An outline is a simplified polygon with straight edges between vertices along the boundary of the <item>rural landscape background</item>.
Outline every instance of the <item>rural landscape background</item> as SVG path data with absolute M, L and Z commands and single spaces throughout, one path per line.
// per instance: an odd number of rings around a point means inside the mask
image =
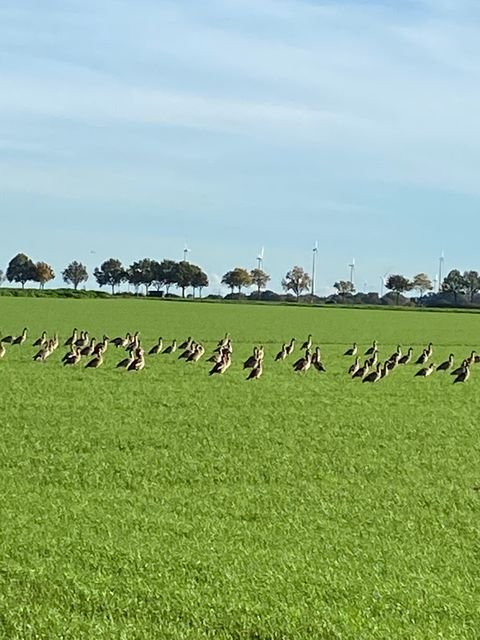
M 480 187 L 480 4 L 475 0 L 203 0 L 67 0 L 1 0 L 0 5 L 0 535 L 0 639 L 193 640 L 475 640 L 479 637 L 480 355 Z

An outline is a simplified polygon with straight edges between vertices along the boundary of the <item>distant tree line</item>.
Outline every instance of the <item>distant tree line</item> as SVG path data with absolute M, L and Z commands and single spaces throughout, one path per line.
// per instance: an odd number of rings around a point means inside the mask
M 400 274 L 391 274 L 383 283 L 389 293 L 380 297 L 376 292 L 356 292 L 354 284 L 348 280 L 337 280 L 333 285 L 338 293 L 325 297 L 314 296 L 311 292 L 312 278 L 301 266 L 295 266 L 287 272 L 281 283 L 284 295 L 266 289 L 271 276 L 259 267 L 251 270 L 236 266 L 222 276 L 221 283 L 231 289 L 226 298 L 246 297 L 244 290 L 254 287 L 251 298 L 267 300 L 301 300 L 322 303 L 361 304 L 383 304 L 437 306 L 473 306 L 480 303 L 480 274 L 474 270 L 461 271 L 452 269 L 443 280 L 438 293 L 433 293 L 433 284 L 427 274 L 422 272 L 410 278 Z M 183 298 L 189 288 L 194 296 L 202 296 L 203 289 L 209 285 L 208 276 L 200 267 L 185 260 L 177 262 L 169 259 L 159 261 L 147 258 L 141 259 L 125 267 L 119 259 L 109 258 L 93 270 L 93 278 L 100 287 L 109 287 L 112 294 L 117 293 L 121 283 L 129 283 L 138 294 L 142 286 L 146 295 L 169 295 L 172 287 L 179 289 Z M 55 272 L 49 264 L 43 261 L 35 262 L 25 254 L 19 253 L 11 259 L 5 273 L 0 270 L 0 284 L 5 278 L 9 282 L 19 283 L 24 289 L 26 282 L 37 282 L 42 290 L 46 283 L 55 278 Z M 86 266 L 78 261 L 73 261 L 61 271 L 64 282 L 76 289 L 90 278 Z M 405 294 L 412 291 L 418 293 L 416 297 L 406 297 Z
M 208 286 L 208 276 L 200 267 L 185 261 L 177 262 L 165 259 L 160 262 L 147 258 L 137 261 L 125 268 L 119 259 L 110 258 L 94 269 L 93 275 L 95 280 L 100 287 L 109 286 L 113 295 L 121 284 L 127 282 L 132 285 L 137 293 L 140 287 L 144 285 L 147 296 L 152 286 L 158 292 L 164 289 L 168 295 L 170 287 L 175 286 L 181 289 L 183 297 L 187 288 L 192 288 L 194 297 L 197 291 L 201 294 L 203 288 Z M 53 268 L 45 262 L 34 263 L 26 254 L 20 253 L 13 257 L 6 270 L 5 277 L 9 282 L 20 283 L 23 289 L 28 281 L 38 282 L 41 289 L 49 281 L 56 277 Z M 72 261 L 62 272 L 62 277 L 65 283 L 72 286 L 76 290 L 80 285 L 88 280 L 89 276 L 86 266 L 80 262 Z M 0 271 L 0 281 L 4 274 Z

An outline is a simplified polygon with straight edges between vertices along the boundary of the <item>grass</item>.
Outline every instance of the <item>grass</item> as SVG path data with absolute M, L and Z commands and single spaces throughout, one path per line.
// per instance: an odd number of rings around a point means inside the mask
M 399 343 L 419 349 L 432 340 L 437 363 L 453 351 L 459 359 L 477 347 L 479 321 L 476 315 L 204 304 L 130 300 L 73 300 L 0 298 L 2 333 L 20 333 L 25 324 L 34 338 L 44 329 L 65 339 L 74 326 L 112 337 L 139 329 L 147 347 L 161 335 L 167 340 L 192 335 L 206 344 L 208 353 L 227 330 L 234 339 L 234 363 L 224 377 L 209 378 L 206 361 L 190 366 L 166 355 L 149 360 L 139 375 L 114 370 L 123 353 L 110 347 L 103 369 L 63 368 L 59 363 L 62 348 L 45 364 L 32 362 L 32 338 L 21 348 L 12 347 L 0 365 L 0 463 L 0 638 L 243 639 L 477 639 L 480 622 L 478 579 L 478 512 L 480 495 L 472 489 L 480 481 L 478 423 L 480 404 L 480 364 L 466 385 L 452 385 L 449 374 L 437 374 L 426 380 L 414 379 L 412 364 L 374 386 L 358 384 L 344 374 L 351 360 L 340 355 L 354 339 L 364 347 L 377 337 L 383 357 L 391 353 Z M 301 341 L 310 332 L 321 346 L 328 374 L 294 375 L 289 364 L 271 360 L 282 342 L 294 335 Z M 264 377 L 247 384 L 241 365 L 255 343 L 264 343 L 267 352 Z

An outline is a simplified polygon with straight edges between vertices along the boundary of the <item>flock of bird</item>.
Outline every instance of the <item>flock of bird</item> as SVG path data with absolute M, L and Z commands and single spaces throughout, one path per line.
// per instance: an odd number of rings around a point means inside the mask
M 145 350 L 142 346 L 138 332 L 117 337 L 111 341 L 105 334 L 100 342 L 89 336 L 88 331 L 79 331 L 75 328 L 63 345 L 69 348 L 61 360 L 64 366 L 76 366 L 84 359 L 86 368 L 99 368 L 103 364 L 105 354 L 110 345 L 125 350 L 126 354 L 115 367 L 129 371 L 141 371 L 145 366 Z M 399 367 L 413 363 L 413 348 L 409 347 L 405 354 L 399 344 L 396 351 L 382 362 L 379 358 L 378 342 L 374 340 L 364 353 L 364 357 L 361 362 L 358 345 L 354 343 L 343 355 L 355 358 L 346 373 L 353 379 L 360 380 L 364 383 L 377 383 Z M 422 367 L 413 374 L 417 377 L 428 377 L 435 372 L 450 372 L 454 383 L 465 383 L 469 378 L 472 365 L 480 362 L 480 356 L 474 351 L 462 361 L 462 365 L 454 369 L 454 355 L 450 354 L 447 360 L 438 365 L 430 361 L 433 354 L 433 344 L 429 343 L 414 362 Z M 178 345 L 176 340 L 164 346 L 161 336 L 156 343 L 148 350 L 147 356 L 152 356 L 173 354 L 179 351 L 178 359 L 193 363 L 197 362 L 205 355 L 205 347 L 190 336 Z M 299 349 L 304 353 L 291 364 L 294 371 L 306 373 L 311 367 L 321 373 L 326 372 L 319 345 L 314 347 L 311 334 Z M 228 332 L 217 344 L 208 361 L 211 365 L 209 376 L 224 374 L 232 364 L 233 344 Z M 46 331 L 32 343 L 38 350 L 33 357 L 34 361 L 44 362 L 61 346 L 57 332 L 49 338 Z M 243 370 L 250 370 L 246 380 L 253 380 L 262 377 L 265 354 L 264 345 L 254 346 L 252 354 L 243 363 Z M 0 338 L 0 359 L 4 358 L 7 352 L 6 343 L 12 346 L 21 346 L 27 341 L 28 331 L 25 327 L 19 336 L 10 335 Z M 288 360 L 295 351 L 295 337 L 284 344 L 274 358 L 276 362 Z

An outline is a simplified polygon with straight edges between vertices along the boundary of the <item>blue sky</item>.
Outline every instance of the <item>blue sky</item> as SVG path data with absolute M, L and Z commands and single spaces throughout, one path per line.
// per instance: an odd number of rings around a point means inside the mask
M 83 260 L 91 269 L 108 257 L 118 257 L 126 264 L 143 257 L 180 259 L 185 241 L 191 249 L 190 259 L 207 270 L 216 291 L 218 276 L 234 266 L 253 267 L 261 246 L 265 246 L 265 266 L 277 291 L 287 269 L 297 263 L 310 270 L 313 244 L 318 239 L 317 291 L 328 292 L 335 280 L 349 277 L 347 265 L 355 256 L 357 288 L 378 291 L 383 273 L 436 273 L 440 251 L 445 250 L 445 268 L 480 268 L 477 246 L 480 233 L 480 4 L 475 0 L 362 1 L 266 0 L 135 0 L 3 0 L 0 4 L 0 206 L 1 218 L 0 269 L 19 251 L 52 264 L 58 274 L 71 259 Z

